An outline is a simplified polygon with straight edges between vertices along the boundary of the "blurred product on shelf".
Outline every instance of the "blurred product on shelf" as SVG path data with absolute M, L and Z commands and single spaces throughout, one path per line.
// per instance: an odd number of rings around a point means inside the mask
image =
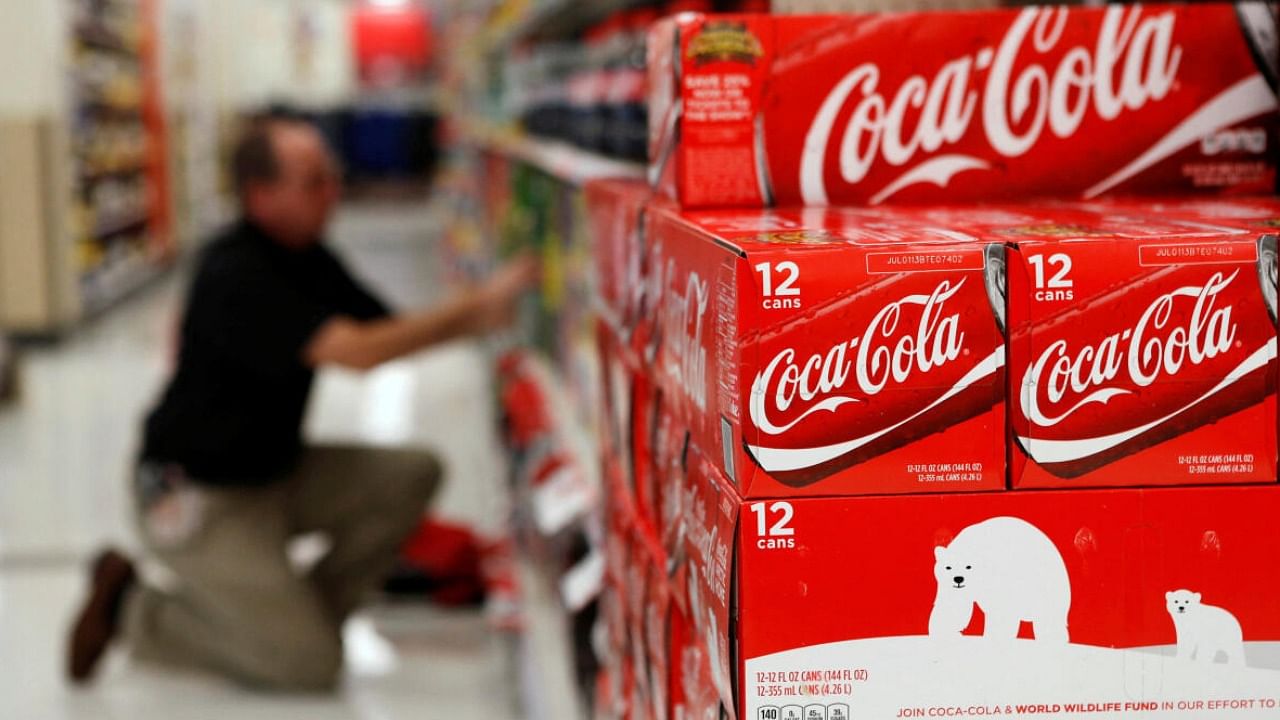
M 608 0 L 598 4 L 553 0 L 546 2 L 503 4 L 491 15 L 475 43 L 456 42 L 451 70 L 445 73 L 460 88 L 459 97 L 474 125 L 479 117 L 498 126 L 514 125 L 542 140 L 557 140 L 602 157 L 644 163 L 648 153 L 646 47 L 648 30 L 658 17 L 675 13 L 723 11 L 767 12 L 769 3 L 757 0 L 713 3 L 708 0 L 679 0 L 663 2 L 640 0 Z M 462 19 L 455 24 L 467 27 Z
M 432 602 L 451 607 L 484 603 L 492 585 L 496 593 L 502 591 L 492 571 L 495 556 L 503 554 L 503 542 L 486 542 L 470 528 L 425 516 L 415 533 L 401 547 L 399 563 L 382 587 L 385 592 L 402 597 L 428 597 Z
M 611 157 L 643 162 L 647 154 L 645 54 L 647 28 L 658 16 L 655 8 L 641 8 L 619 12 L 587 31 L 581 41 L 537 45 L 518 55 L 517 61 L 508 65 L 508 86 L 516 90 L 510 101 L 512 111 L 529 133 L 570 143 L 579 147 Z
M 470 159 L 454 161 L 464 163 L 472 177 L 454 197 L 459 218 L 447 235 L 450 263 L 464 278 L 487 268 L 498 258 L 529 251 L 541 260 L 542 279 L 539 293 L 529 298 L 524 306 L 521 325 L 527 341 L 555 367 L 581 418 L 594 389 L 591 370 L 593 313 L 588 236 L 582 199 L 576 187 L 528 164 L 511 161 L 494 152 L 484 152 Z
M 1110 5 L 1104 8 L 1031 7 L 1019 10 L 795 17 L 686 15 L 662 20 L 650 33 L 650 179 L 686 207 L 996 200 L 1045 196 L 1090 198 L 1103 195 L 1185 192 L 1256 193 L 1273 192 L 1276 184 L 1277 57 L 1275 4 Z
M 76 125 L 73 129 L 73 161 L 78 179 L 78 206 L 74 208 L 73 233 L 79 238 L 82 281 L 88 311 L 99 309 L 130 288 L 124 280 L 113 282 L 121 263 L 145 263 L 172 248 L 165 217 L 163 112 L 154 78 L 158 73 L 154 34 L 154 9 L 139 2 L 78 0 L 74 26 L 76 43 L 72 71 Z
M 0 250 L 5 256 L 4 280 L 0 282 L 0 325 L 20 333 L 46 335 L 61 331 L 79 319 L 100 312 L 153 276 L 176 250 L 171 230 L 165 107 L 159 93 L 158 20 L 155 2 L 130 0 L 72 0 L 66 24 L 58 28 L 66 43 L 66 62 L 58 63 L 56 77 L 64 79 L 64 119 L 37 121 L 19 136 L 16 124 L 5 130 L 11 147 L 5 151 L 6 161 L 22 180 L 20 185 L 0 189 L 0 201 L 11 218 L 0 230 Z
M 144 38 L 143 18 L 139 15 L 140 2 L 125 0 L 75 0 L 71 4 L 71 21 L 77 37 L 83 45 L 129 54 L 137 52 Z
M 513 526 L 517 563 L 531 569 L 525 582 L 517 586 L 527 615 L 520 624 L 530 626 L 551 625 L 551 637 L 527 631 L 523 640 L 540 665 L 551 664 L 523 677 L 521 693 L 538 714 L 576 705 L 573 715 L 578 716 L 600 666 L 591 639 L 603 577 L 604 562 L 596 550 L 600 533 L 593 513 L 601 498 L 592 441 L 584 435 L 582 421 L 574 418 L 572 404 L 556 374 L 538 357 L 528 352 L 514 352 L 500 359 L 499 398 L 503 414 L 506 443 L 512 454 Z M 557 663 L 571 669 L 572 679 L 568 685 L 554 683 Z M 544 695 L 549 684 L 567 696 L 539 702 L 532 699 Z M 539 593 L 553 597 L 549 605 L 541 607 L 533 600 Z

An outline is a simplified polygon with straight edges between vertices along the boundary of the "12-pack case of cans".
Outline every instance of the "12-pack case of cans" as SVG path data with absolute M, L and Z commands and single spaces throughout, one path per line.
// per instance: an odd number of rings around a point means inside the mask
M 746 497 L 969 491 L 1013 488 L 1264 482 L 1276 480 L 1275 237 L 1267 219 L 1223 219 L 1185 208 L 1174 213 L 1136 203 L 1007 205 L 745 211 L 684 211 L 659 201 L 645 212 L 642 310 L 629 337 L 644 339 L 634 352 L 649 359 L 661 400 Z
M 1276 175 L 1277 50 L 1275 4 L 1255 3 L 1119 4 L 1091 8 L 1052 6 L 946 13 L 804 16 L 678 14 L 655 24 L 649 42 L 651 179 L 685 207 L 876 204 L 884 202 L 960 202 L 1044 196 L 1091 198 L 1109 194 L 1273 191 Z

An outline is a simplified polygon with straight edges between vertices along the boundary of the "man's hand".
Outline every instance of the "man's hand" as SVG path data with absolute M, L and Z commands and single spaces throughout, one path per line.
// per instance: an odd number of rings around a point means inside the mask
M 538 279 L 539 267 L 531 256 L 521 256 L 500 267 L 481 285 L 474 292 L 475 312 L 474 316 L 475 322 L 474 332 L 481 333 L 488 332 L 506 327 L 514 321 L 519 297 L 534 286 Z
M 311 366 L 332 364 L 359 370 L 369 369 L 390 360 L 430 346 L 468 335 L 489 332 L 509 325 L 515 317 L 516 303 L 521 293 L 531 288 L 538 278 L 538 267 L 532 257 L 516 258 L 500 268 L 480 285 L 436 307 L 420 313 L 403 315 L 361 323 L 346 317 L 335 317 L 323 323 L 304 350 L 304 359 Z

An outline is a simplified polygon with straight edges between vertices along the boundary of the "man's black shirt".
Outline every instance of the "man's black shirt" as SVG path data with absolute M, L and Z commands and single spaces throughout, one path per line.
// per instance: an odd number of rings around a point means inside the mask
M 317 329 L 328 319 L 342 315 L 364 320 L 386 316 L 389 310 L 350 276 L 338 260 L 319 243 L 304 249 L 291 249 L 274 242 L 255 226 L 243 220 L 217 237 L 201 256 L 183 317 L 178 367 L 159 403 L 146 420 L 143 456 L 147 460 L 181 465 L 189 476 L 210 484 L 249 485 L 271 482 L 290 470 L 301 448 L 301 423 L 315 373 L 303 361 L 304 348 Z

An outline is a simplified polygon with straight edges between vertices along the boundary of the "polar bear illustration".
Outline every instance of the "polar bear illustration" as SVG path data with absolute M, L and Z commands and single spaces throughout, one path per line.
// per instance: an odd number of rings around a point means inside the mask
M 1071 586 L 1062 555 L 1045 534 L 1032 524 L 1014 517 L 996 517 L 964 528 L 946 547 L 935 547 L 935 572 L 937 592 L 929 623 L 929 636 L 940 637 L 961 633 L 971 622 L 974 604 L 981 608 L 985 617 L 984 637 L 1016 639 L 1022 621 L 1033 623 L 1035 638 L 1042 642 L 1069 643 L 1068 617 L 1071 601 Z
M 1241 626 L 1235 617 L 1225 609 L 1201 603 L 1201 594 L 1184 589 L 1166 593 L 1166 604 L 1175 626 L 1177 641 L 1177 658 L 1204 663 L 1213 663 L 1219 654 L 1223 654 L 1228 665 L 1245 664 L 1243 637 Z

